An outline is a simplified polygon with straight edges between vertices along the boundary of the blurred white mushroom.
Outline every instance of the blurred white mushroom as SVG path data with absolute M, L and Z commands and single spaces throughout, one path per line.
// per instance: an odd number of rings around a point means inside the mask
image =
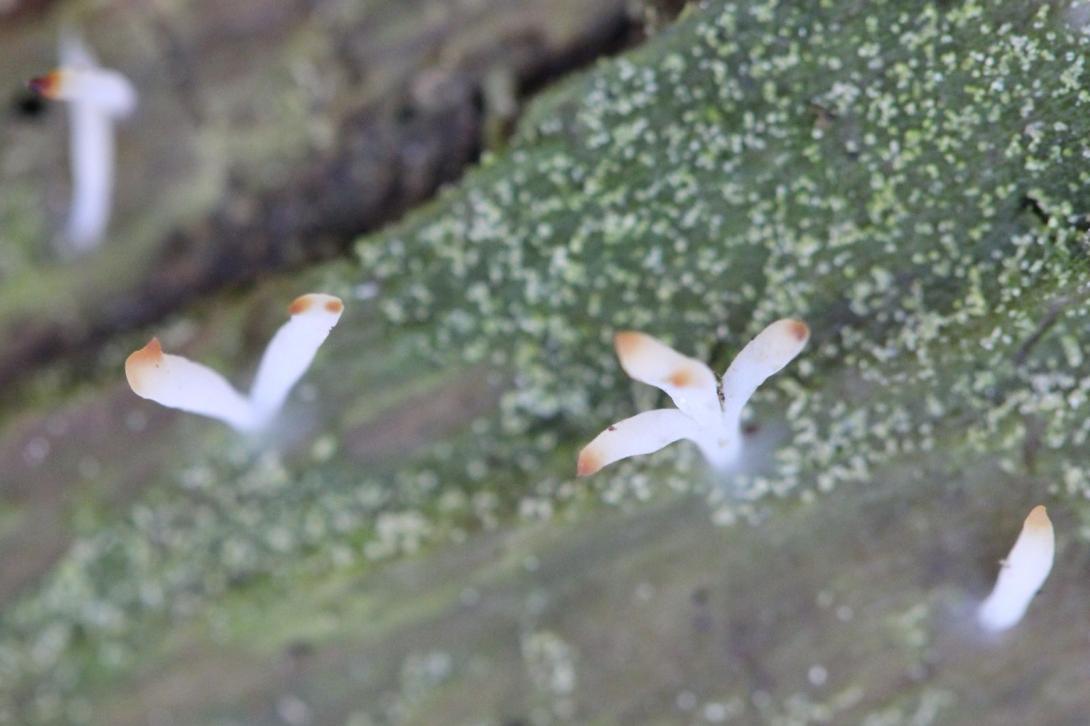
M 157 338 L 153 338 L 145 347 L 131 354 L 126 360 L 125 371 L 129 385 L 137 395 L 165 406 L 214 418 L 224 422 L 241 432 L 254 432 L 263 429 L 275 418 L 293 387 L 309 367 L 318 349 L 341 317 L 344 305 L 338 297 L 312 292 L 297 298 L 289 308 L 290 319 L 275 334 L 264 353 L 249 396 L 242 395 L 221 375 L 208 367 L 179 356 L 164 353 Z
M 1055 543 L 1053 527 L 1044 506 L 1034 507 L 1025 520 L 1020 534 L 1009 554 L 1002 563 L 996 583 L 991 593 L 978 609 L 978 620 L 985 629 L 993 631 L 1005 630 L 1017 624 L 1023 617 L 1031 600 L 1044 583 L 1053 566 Z
M 69 109 L 69 150 L 72 178 L 72 201 L 65 236 L 75 251 L 84 252 L 97 246 L 104 234 L 109 221 L 112 199 L 115 158 L 113 122 L 131 114 L 136 107 L 137 95 L 131 83 L 118 72 L 100 67 L 92 54 L 79 37 L 72 33 L 63 33 L 60 44 L 60 67 L 46 75 L 31 80 L 27 85 L 44 98 L 68 102 Z
M 735 462 L 741 450 L 741 414 L 745 405 L 761 383 L 784 367 L 801 352 L 809 337 L 809 328 L 800 320 L 782 319 L 768 326 L 744 347 L 729 367 L 718 386 L 714 373 L 703 363 L 683 355 L 650 336 L 635 332 L 618 332 L 613 342 L 623 369 L 630 377 L 661 389 L 671 397 L 678 408 L 648 411 L 614 424 L 600 434 L 580 452 L 577 467 L 578 476 L 587 476 L 620 459 L 653 452 L 682 438 L 695 442 L 711 465 L 723 470 Z

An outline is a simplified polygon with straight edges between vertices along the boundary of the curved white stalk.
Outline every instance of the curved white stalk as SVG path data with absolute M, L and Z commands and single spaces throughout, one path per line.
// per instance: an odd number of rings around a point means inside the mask
M 605 430 L 581 450 L 577 464 L 577 476 L 588 476 L 608 465 L 624 458 L 651 453 L 683 438 L 699 442 L 703 435 L 701 428 L 688 416 L 678 409 L 659 409 L 641 413 L 616 423 Z
M 344 305 L 338 297 L 313 292 L 297 298 L 289 308 L 290 319 L 274 335 L 263 356 L 250 395 L 244 397 L 218 373 L 207 367 L 180 356 L 164 354 L 157 338 L 129 356 L 125 365 L 126 376 L 131 388 L 137 395 L 165 406 L 214 418 L 224 422 L 241 432 L 253 432 L 265 428 L 278 414 L 291 390 L 309 367 L 318 349 L 341 317 Z
M 1020 534 L 1009 554 L 1002 563 L 996 583 L 991 593 L 978 609 L 978 620 L 983 627 L 992 631 L 1002 631 L 1014 626 L 1022 619 L 1030 602 L 1046 580 L 1053 566 L 1055 545 L 1054 531 L 1044 506 L 1039 505 L 1032 510 L 1025 520 Z
M 125 366 L 126 377 L 133 393 L 167 407 L 210 417 L 225 422 L 241 432 L 255 429 L 255 421 L 250 403 L 221 375 L 208 367 L 180 356 L 163 353 L 159 340 L 154 337 L 145 347 L 133 353 L 127 358 Z
M 712 424 L 720 418 L 721 412 L 714 373 L 702 362 L 683 355 L 651 336 L 639 332 L 623 331 L 615 335 L 614 344 L 617 356 L 625 372 L 633 379 L 654 386 L 667 393 L 680 410 L 694 419 L 706 425 Z
M 808 326 L 801 321 L 790 319 L 781 319 L 769 325 L 741 350 L 722 377 L 723 415 L 725 424 L 732 432 L 738 429 L 743 408 L 761 384 L 784 367 L 800 353 L 807 343 L 810 333 Z
M 107 231 L 112 206 L 115 150 L 112 121 L 104 112 L 80 102 L 70 103 L 69 118 L 69 151 L 72 179 L 72 197 L 65 237 L 76 251 L 85 252 L 97 246 Z
M 270 342 L 263 356 L 251 390 L 250 399 L 255 415 L 260 422 L 270 419 L 280 410 L 290 391 L 310 366 L 319 348 L 338 321 L 344 309 L 342 301 L 332 295 L 313 293 L 298 297 L 289 308 L 290 320 L 279 329 Z

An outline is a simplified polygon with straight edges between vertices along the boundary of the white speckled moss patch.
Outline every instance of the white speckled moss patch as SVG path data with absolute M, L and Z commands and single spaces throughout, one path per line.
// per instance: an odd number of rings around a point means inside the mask
M 900 3 L 732 3 L 716 0 L 645 47 L 570 82 L 541 102 L 514 146 L 399 227 L 360 242 L 360 282 L 377 280 L 385 328 L 370 355 L 390 354 L 410 376 L 478 366 L 510 381 L 495 413 L 470 420 L 396 468 L 349 462 L 324 431 L 318 456 L 293 458 L 234 451 L 226 438 L 212 440 L 184 469 L 168 471 L 126 520 L 104 526 L 77 542 L 49 578 L 3 616 L 0 646 L 0 720 L 81 721 L 95 687 L 128 670 L 167 617 L 188 618 L 230 590 L 303 571 L 413 555 L 435 541 L 460 542 L 476 529 L 500 528 L 515 518 L 578 517 L 592 497 L 626 510 L 682 490 L 708 494 L 716 523 L 768 522 L 853 484 L 853 491 L 917 486 L 933 465 L 945 474 L 986 460 L 1007 477 L 966 476 L 976 489 L 1020 484 L 1067 507 L 1068 538 L 1087 540 L 1089 478 L 1079 455 L 1090 433 L 1090 374 L 1086 361 L 1086 207 L 1090 185 L 1090 95 L 1082 67 L 1090 42 L 1041 9 L 990 2 L 904 6 Z M 807 354 L 754 398 L 753 421 L 786 406 L 781 443 L 765 467 L 718 487 L 705 486 L 694 451 L 682 447 L 636 465 L 621 464 L 586 487 L 573 483 L 575 447 L 605 423 L 631 411 L 627 384 L 613 360 L 609 339 L 618 328 L 642 329 L 719 366 L 765 323 L 790 314 L 807 320 L 814 334 Z M 943 689 L 923 689 L 898 704 L 868 703 L 859 691 L 838 680 L 838 692 L 797 701 L 802 712 L 939 713 L 953 698 Z M 555 684 L 554 654 L 582 664 L 581 646 L 529 635 L 525 652 L 540 683 Z M 739 709 L 735 694 L 691 696 L 683 704 L 709 722 Z M 789 718 L 793 701 L 764 693 L 756 712 Z M 570 713 L 567 695 L 539 704 L 552 715 Z M 877 606 L 860 627 L 897 621 Z M 884 604 L 921 622 L 912 603 Z M 921 663 L 920 643 L 896 641 Z M 886 476 L 897 465 L 915 473 Z

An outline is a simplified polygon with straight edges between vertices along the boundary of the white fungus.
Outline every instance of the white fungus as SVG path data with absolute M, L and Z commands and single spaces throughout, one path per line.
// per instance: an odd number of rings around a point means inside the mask
M 118 120 L 127 117 L 136 109 L 137 95 L 131 83 L 118 72 L 100 67 L 92 53 L 77 35 L 67 33 L 62 36 L 60 44 L 60 67 L 43 76 L 32 79 L 29 83 L 30 88 L 45 98 L 67 102 L 69 109 L 69 150 L 72 179 L 72 200 L 65 236 L 75 251 L 85 252 L 97 246 L 108 225 L 112 203 L 115 156 L 113 124 Z
M 164 354 L 157 338 L 153 338 L 145 347 L 131 354 L 126 361 L 125 370 L 129 385 L 136 394 L 165 406 L 221 420 L 241 432 L 255 432 L 267 426 L 280 410 L 291 389 L 309 367 L 318 349 L 339 320 L 343 310 L 343 302 L 338 298 L 327 294 L 311 293 L 297 298 L 289 308 L 290 319 L 277 331 L 265 351 L 249 395 L 242 395 L 221 375 L 208 367 L 180 356 Z
M 1043 584 L 1051 570 L 1054 559 L 1055 540 L 1053 528 L 1044 506 L 1038 505 L 1028 515 L 1019 536 L 1007 557 L 1002 563 L 996 583 L 990 595 L 980 606 L 977 614 L 980 625 L 989 631 L 1002 631 L 1016 625 L 1023 617 L 1031 600 Z
M 718 388 L 713 372 L 703 363 L 683 355 L 650 336 L 635 331 L 616 334 L 614 341 L 618 357 L 626 373 L 634 379 L 659 388 L 669 395 L 678 408 L 647 411 L 610 426 L 580 452 L 577 467 L 578 476 L 587 476 L 620 459 L 653 452 L 683 438 L 695 442 L 710 464 L 718 469 L 725 469 L 735 462 L 741 449 L 741 416 L 743 408 L 755 391 L 766 379 L 780 370 L 800 353 L 809 338 L 809 328 L 798 320 L 782 319 L 768 326 L 743 348 L 726 371 Z

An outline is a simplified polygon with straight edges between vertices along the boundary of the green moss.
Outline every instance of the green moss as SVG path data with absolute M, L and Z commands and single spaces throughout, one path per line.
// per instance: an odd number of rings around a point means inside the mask
M 240 597 L 306 562 L 360 569 L 517 520 L 577 515 L 590 497 L 633 511 L 646 501 L 695 490 L 709 496 L 717 522 L 772 522 L 756 546 L 806 556 L 808 536 L 831 546 L 821 582 L 809 582 L 803 566 L 780 584 L 738 534 L 702 559 L 683 559 L 689 577 L 732 550 L 730 577 L 755 589 L 729 598 L 727 612 L 756 614 L 762 602 L 790 600 L 804 584 L 870 607 L 825 660 L 837 690 L 818 699 L 796 693 L 812 664 L 792 660 L 812 644 L 806 632 L 765 643 L 768 665 L 790 685 L 701 686 L 705 717 L 738 707 L 757 717 L 788 722 L 800 713 L 885 717 L 946 703 L 947 691 L 896 685 L 919 668 L 947 584 L 901 582 L 892 571 L 878 573 L 889 594 L 876 596 L 865 574 L 840 566 L 861 549 L 836 488 L 851 485 L 855 515 L 880 539 L 885 508 L 868 509 L 867 492 L 887 508 L 904 496 L 953 527 L 961 521 L 941 507 L 942 496 L 964 496 L 973 512 L 1047 498 L 1085 524 L 1089 479 L 1078 455 L 1090 434 L 1090 366 L 1084 358 L 1089 116 L 1081 60 L 1090 42 L 1042 9 L 970 1 L 954 5 L 709 2 L 645 47 L 566 84 L 538 105 L 510 149 L 400 226 L 360 242 L 361 271 L 340 283 L 378 281 L 383 322 L 344 323 L 314 374 L 317 391 L 340 400 L 485 369 L 511 381 L 494 414 L 457 421 L 431 447 L 362 465 L 344 450 L 344 408 L 316 428 L 318 446 L 281 455 L 244 449 L 223 431 L 186 446 L 184 467 L 165 470 L 125 519 L 80 539 L 52 575 L 5 616 L 0 668 L 0 717 L 75 721 L 88 682 L 126 672 L 142 639 L 227 597 Z M 707 486 L 686 446 L 615 467 L 586 485 L 571 480 L 573 455 L 581 442 L 635 407 L 608 344 L 616 328 L 645 329 L 721 367 L 759 327 L 785 314 L 806 318 L 815 338 L 800 361 L 762 390 L 753 408 L 761 422 L 781 421 L 785 434 L 772 462 L 723 486 Z M 879 566 L 942 531 L 907 520 Z M 590 686 L 575 706 L 588 720 L 615 714 L 595 709 Z M 677 695 L 658 693 L 647 708 L 668 714 Z M 657 577 L 676 562 L 645 550 Z M 563 632 L 566 622 L 557 614 L 540 632 Z M 290 600 L 312 616 L 317 605 L 299 596 Z M 291 580 L 276 581 L 290 599 Z

